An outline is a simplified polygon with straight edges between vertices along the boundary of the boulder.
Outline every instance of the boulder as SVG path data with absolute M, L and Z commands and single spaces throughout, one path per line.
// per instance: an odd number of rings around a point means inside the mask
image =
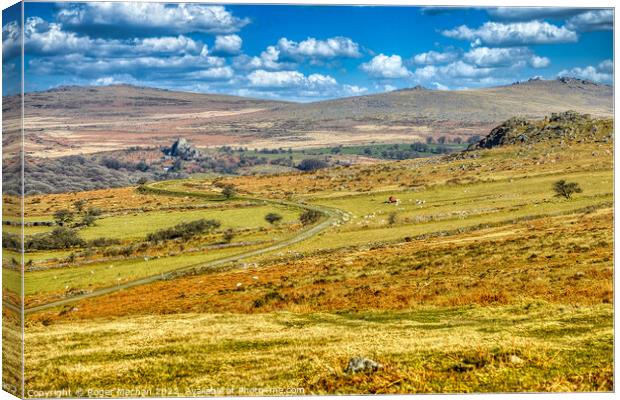
M 180 138 L 175 141 L 171 147 L 164 150 L 164 153 L 173 157 L 177 157 L 185 160 L 189 160 L 196 159 L 201 157 L 201 153 L 196 147 L 191 144 L 184 138 Z
M 362 372 L 362 373 L 375 372 L 383 367 L 381 364 L 373 360 L 361 357 L 352 357 L 349 361 L 347 366 L 344 372 L 351 374 Z

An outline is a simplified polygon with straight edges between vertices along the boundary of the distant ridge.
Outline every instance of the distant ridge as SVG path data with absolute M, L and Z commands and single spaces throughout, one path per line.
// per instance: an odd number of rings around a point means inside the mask
M 49 156 L 88 153 L 138 146 L 165 146 L 180 137 L 186 138 L 198 147 L 227 145 L 261 147 L 308 147 L 340 145 L 344 143 L 357 144 L 425 141 L 425 136 L 467 139 L 471 135 L 483 135 L 509 118 L 540 119 L 550 114 L 572 110 L 598 117 L 613 117 L 613 87 L 576 78 L 560 78 L 555 80 L 532 79 L 518 84 L 467 90 L 435 90 L 419 86 L 383 93 L 306 103 L 295 103 L 217 94 L 190 93 L 129 85 L 93 86 L 69 86 L 25 94 L 25 115 L 27 148 L 34 154 Z M 20 97 L 4 98 L 3 107 L 5 113 L 20 109 Z

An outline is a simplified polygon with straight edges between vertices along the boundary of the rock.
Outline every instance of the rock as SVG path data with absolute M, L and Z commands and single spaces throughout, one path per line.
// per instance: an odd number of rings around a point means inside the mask
M 202 156 L 201 152 L 194 146 L 189 143 L 185 138 L 179 138 L 173 144 L 170 148 L 164 149 L 164 153 L 171 156 L 180 158 L 184 160 L 190 160 L 198 158 Z
M 352 357 L 349 361 L 345 372 L 352 374 L 360 372 L 366 373 L 369 372 L 375 372 L 383 367 L 381 364 L 369 359 L 361 357 Z
M 560 141 L 560 144 L 564 144 L 564 139 L 577 140 L 595 140 L 595 138 L 591 133 L 592 129 L 591 124 L 596 121 L 588 114 L 582 114 L 572 110 L 559 113 L 553 113 L 542 121 L 538 121 L 534 120 L 530 121 L 520 118 L 512 118 L 492 129 L 490 133 L 478 142 L 470 145 L 467 150 L 485 149 L 508 145 L 520 144 L 529 146 L 534 143 L 552 141 Z
M 525 361 L 519 357 L 515 355 L 511 355 L 508 361 L 512 364 L 520 365 L 524 363 Z

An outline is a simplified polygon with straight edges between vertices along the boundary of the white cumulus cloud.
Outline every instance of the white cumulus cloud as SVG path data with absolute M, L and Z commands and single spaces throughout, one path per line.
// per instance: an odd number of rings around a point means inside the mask
M 417 64 L 426 65 L 430 65 L 446 63 L 454 61 L 459 57 L 459 53 L 455 51 L 439 52 L 430 50 L 430 51 L 418 54 L 413 57 L 413 62 Z
M 613 79 L 613 62 L 610 60 L 604 60 L 595 66 L 577 67 L 570 69 L 563 70 L 558 73 L 558 77 L 575 77 L 589 80 L 601 83 L 611 83 Z
M 474 65 L 482 67 L 504 67 L 513 66 L 519 62 L 524 62 L 535 68 L 542 68 L 548 66 L 550 62 L 549 58 L 536 56 L 531 50 L 525 47 L 490 48 L 488 47 L 477 47 L 470 50 L 463 55 L 463 60 Z
M 247 78 L 251 86 L 265 88 L 288 88 L 292 87 L 307 88 L 317 88 L 337 85 L 336 80 L 329 76 L 318 74 L 313 74 L 306 76 L 302 73 L 298 71 L 275 71 L 257 70 L 250 73 Z
M 582 13 L 568 19 L 566 26 L 567 28 L 579 31 L 611 30 L 613 29 L 614 17 L 612 9 L 601 9 L 599 10 L 593 10 Z
M 410 76 L 411 73 L 403 64 L 402 58 L 398 55 L 394 55 L 388 56 L 380 53 L 368 62 L 361 65 L 361 69 L 372 77 L 379 78 L 393 79 L 398 78 L 404 78 Z
M 547 44 L 576 42 L 578 37 L 576 32 L 563 26 L 559 27 L 544 21 L 530 21 L 528 22 L 505 23 L 491 22 L 487 22 L 478 28 L 473 29 L 463 25 L 450 30 L 445 30 L 441 33 L 445 36 L 461 40 L 467 40 L 479 44 L 484 44 L 498 46 L 507 46 L 537 44 Z
M 319 40 L 312 37 L 300 42 L 293 41 L 286 38 L 282 38 L 278 41 L 277 46 L 283 56 L 289 57 L 295 59 L 319 59 L 348 58 L 356 58 L 361 56 L 359 45 L 349 38 L 343 37 L 335 37 L 324 40 Z
M 236 32 L 249 23 L 249 20 L 236 17 L 223 6 L 195 4 L 175 4 L 132 2 L 88 2 L 90 3 L 60 5 L 61 9 L 56 16 L 61 23 L 74 28 L 87 27 L 114 27 L 117 32 L 127 28 L 135 31 L 141 29 L 171 33 L 188 33 L 195 32 L 218 33 L 231 33 Z
M 240 52 L 242 45 L 242 41 L 241 37 L 235 34 L 229 35 L 220 35 L 216 36 L 214 50 L 218 52 L 230 54 L 235 54 Z

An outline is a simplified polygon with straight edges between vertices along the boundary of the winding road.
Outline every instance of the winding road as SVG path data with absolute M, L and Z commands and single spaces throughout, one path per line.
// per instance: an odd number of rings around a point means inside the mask
M 293 237 L 262 248 L 219 259 L 202 263 L 187 265 L 165 273 L 129 281 L 118 285 L 97 289 L 90 292 L 43 304 L 23 309 L 25 314 L 35 313 L 48 309 L 73 303 L 85 299 L 105 295 L 126 289 L 163 280 L 167 280 L 176 277 L 181 273 L 197 269 L 214 268 L 231 262 L 235 262 L 252 257 L 275 251 L 308 239 L 318 234 L 338 222 L 346 219 L 346 213 L 340 210 L 326 207 L 288 201 L 255 198 L 242 196 L 237 198 L 261 203 L 295 207 L 307 210 L 313 210 L 321 212 L 326 218 L 319 223 L 302 231 L 297 235 Z M 163 189 L 159 186 L 166 182 L 158 182 L 156 188 L 152 185 L 142 187 L 141 191 L 160 195 L 192 197 L 198 197 L 213 200 L 213 195 L 203 193 Z M 17 312 L 21 311 L 19 306 L 4 301 L 3 304 Z

